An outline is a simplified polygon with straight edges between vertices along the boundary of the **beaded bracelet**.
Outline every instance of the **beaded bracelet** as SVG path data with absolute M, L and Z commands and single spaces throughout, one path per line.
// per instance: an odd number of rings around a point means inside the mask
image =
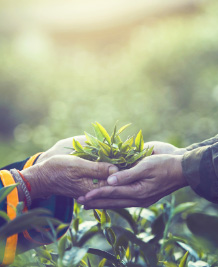
M 27 207 L 30 207 L 32 203 L 31 197 L 29 192 L 31 189 L 30 186 L 29 182 L 24 178 L 18 170 L 15 169 L 11 169 L 10 172 L 15 180 L 15 181 L 20 183 L 21 189 L 22 189 L 24 193 Z M 25 182 L 26 180 L 27 184 L 28 185 L 26 186 Z M 27 190 L 27 187 L 28 186 L 29 187 Z M 23 177 L 24 179 L 23 181 Z M 29 191 L 28 190 L 29 189 Z

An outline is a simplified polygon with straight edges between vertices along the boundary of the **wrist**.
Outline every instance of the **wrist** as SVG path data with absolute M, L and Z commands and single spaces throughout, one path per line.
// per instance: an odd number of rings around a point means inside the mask
M 186 154 L 187 150 L 186 148 L 179 148 L 175 150 L 173 154 L 176 155 L 184 155 L 185 152 Z
M 38 164 L 36 165 L 26 169 L 21 172 L 27 181 L 30 183 L 31 189 L 30 195 L 32 200 L 39 198 L 45 198 L 49 196 L 48 191 L 47 193 L 49 187 L 48 186 L 45 182 L 44 176 L 42 170 L 41 172 L 42 164 Z
M 176 182 L 180 189 L 181 188 L 187 186 L 188 186 L 187 180 L 186 179 L 183 173 L 182 164 L 183 155 L 179 155 L 181 154 L 173 156 L 173 160 L 172 164 L 173 168 L 172 167 L 173 171 L 173 175 L 172 173 L 173 176 L 176 180 Z

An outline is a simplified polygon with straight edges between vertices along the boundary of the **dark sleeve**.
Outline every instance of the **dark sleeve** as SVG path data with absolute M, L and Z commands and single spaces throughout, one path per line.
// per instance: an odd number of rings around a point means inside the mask
M 194 191 L 200 196 L 214 203 L 218 203 L 218 142 L 211 145 L 206 145 L 204 146 L 200 145 L 199 147 L 185 153 L 182 161 L 183 173 L 189 184 Z M 209 139 L 208 142 L 213 142 L 212 139 Z
M 21 171 L 22 169 L 23 171 L 24 166 L 26 163 L 30 158 L 28 158 L 22 161 L 13 163 L 1 168 L 0 169 L 1 170 L 9 170 L 14 168 Z M 38 154 L 38 156 L 35 160 L 34 163 L 35 163 L 39 156 Z
M 211 138 L 198 143 L 195 143 L 187 147 L 186 146 L 186 150 L 190 151 L 191 150 L 195 149 L 199 147 L 207 146 L 212 145 L 218 142 L 218 135 L 215 136 Z

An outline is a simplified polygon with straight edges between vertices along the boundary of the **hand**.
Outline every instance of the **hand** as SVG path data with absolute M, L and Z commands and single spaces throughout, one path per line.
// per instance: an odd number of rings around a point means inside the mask
M 67 155 L 71 153 L 72 151 L 66 147 L 72 147 L 72 142 L 74 137 L 77 141 L 78 141 L 83 145 L 85 145 L 86 137 L 83 135 L 79 135 L 81 136 L 77 136 L 64 139 L 59 141 L 53 146 L 45 152 L 40 155 L 35 164 L 41 163 L 42 162 L 48 159 L 53 156 L 58 155 Z
M 97 208 L 109 208 L 114 209 L 114 208 L 137 207 L 147 207 L 158 201 L 160 199 L 178 189 L 188 185 L 182 173 L 182 168 L 181 164 L 182 156 L 178 155 L 167 155 L 154 155 L 146 158 L 139 162 L 137 165 L 130 169 L 118 172 L 109 177 L 107 181 L 110 185 L 94 190 L 79 198 L 77 201 L 85 206 L 86 209 Z
M 109 175 L 118 171 L 117 167 L 109 163 L 97 162 L 93 162 L 82 159 L 75 156 L 65 155 L 56 155 L 58 156 L 53 156 L 46 160 L 22 171 L 22 173 L 26 179 L 30 182 L 31 186 L 31 195 L 32 199 L 39 198 L 48 197 L 52 195 L 59 195 L 71 197 L 76 198 L 87 193 L 93 189 L 107 184 L 106 179 Z M 100 179 L 105 179 L 103 180 L 99 180 L 98 184 L 93 184 L 93 178 Z
M 158 154 L 166 154 L 183 155 L 187 150 L 184 148 L 179 148 L 175 146 L 168 143 L 156 141 L 152 141 L 144 144 L 144 146 L 145 148 L 154 146 L 153 155 Z

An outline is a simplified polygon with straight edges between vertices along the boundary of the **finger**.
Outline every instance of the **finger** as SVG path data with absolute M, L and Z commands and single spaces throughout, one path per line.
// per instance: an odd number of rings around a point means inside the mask
M 105 179 L 110 175 L 114 173 L 118 172 L 119 169 L 116 166 L 109 163 L 99 162 L 94 162 L 78 158 L 78 166 L 82 173 L 81 173 L 84 177 L 100 179 Z
M 116 198 L 120 199 L 121 198 L 136 199 L 141 196 L 142 188 L 140 184 L 136 183 L 137 184 L 133 184 L 124 186 L 104 186 L 100 188 L 95 189 L 89 192 L 85 195 L 85 200 L 87 201 L 92 199 L 103 198 Z
M 139 207 L 140 205 L 140 203 L 139 202 L 135 200 L 125 199 L 97 199 L 85 203 L 84 208 L 87 209 L 114 209 L 132 207 Z M 80 203 L 79 200 L 78 202 Z M 82 202 L 81 204 L 83 204 Z
M 142 163 L 142 161 L 131 169 L 121 171 L 114 174 L 109 177 L 108 177 L 107 181 L 109 185 L 124 185 L 129 184 L 143 178 L 148 178 L 148 171 L 149 169 L 147 164 L 145 160 Z

